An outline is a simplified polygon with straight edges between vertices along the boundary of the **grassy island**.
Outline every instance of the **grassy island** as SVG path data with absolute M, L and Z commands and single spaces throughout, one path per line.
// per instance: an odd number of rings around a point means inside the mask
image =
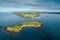
M 38 12 L 16 12 L 13 14 L 16 14 L 22 17 L 27 18 L 33 18 L 41 16 L 40 15 L 40 13 Z
M 5 29 L 5 31 L 10 32 L 15 32 L 13 33 L 20 32 L 21 31 L 23 27 L 19 26 L 7 26 Z
M 18 33 L 19 32 L 25 27 L 41 27 L 41 23 L 39 22 L 24 22 L 19 25 L 15 26 L 7 26 L 5 29 L 5 31 L 10 32 Z
M 27 27 L 25 26 L 31 27 L 29 26 L 36 27 L 40 27 L 41 25 L 41 23 L 39 22 L 25 22 L 21 23 L 22 27 Z

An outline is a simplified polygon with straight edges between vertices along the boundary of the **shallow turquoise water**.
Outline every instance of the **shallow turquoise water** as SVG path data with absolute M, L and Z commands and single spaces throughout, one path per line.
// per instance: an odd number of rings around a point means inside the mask
M 0 12 L 0 24 L 2 27 L 0 30 L 0 40 L 60 40 L 60 30 L 59 32 L 60 28 L 60 14 L 41 14 L 41 16 L 37 18 L 29 19 L 31 18 L 23 18 L 19 16 L 18 16 L 15 14 L 8 12 Z M 9 34 L 4 31 L 4 27 L 11 25 L 18 25 L 22 22 L 26 22 L 27 21 L 37 21 L 42 23 L 42 24 L 41 28 L 31 28 L 33 27 L 27 28 L 23 28 L 23 30 L 19 33 L 17 35 L 13 34 Z

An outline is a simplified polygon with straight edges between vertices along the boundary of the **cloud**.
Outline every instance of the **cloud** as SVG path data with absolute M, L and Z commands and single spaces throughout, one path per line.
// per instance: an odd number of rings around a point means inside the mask
M 25 8 L 27 7 L 23 8 L 25 7 L 21 8 L 13 8 L 9 7 L 11 8 L 7 7 L 3 8 L 5 7 L 1 8 L 0 7 L 0 12 L 60 12 L 60 10 L 55 10 L 43 9 L 35 8 L 37 9 L 33 8 Z
M 27 7 L 28 10 L 37 9 L 35 10 L 40 9 L 39 11 L 43 10 L 41 11 L 46 10 L 60 10 L 60 5 L 55 2 L 56 1 L 50 0 L 45 0 L 47 1 L 43 0 L 0 0 L 0 8 L 2 9 L 2 12 L 4 7 L 4 10 L 9 8 L 9 10 L 13 9 L 12 10 L 16 11 L 17 9 L 21 10 L 20 9 L 23 10 L 24 9 L 25 11 Z M 3 8 L 1 8 L 1 7 L 2 7 Z M 5 7 L 6 7 L 6 8 L 5 9 Z M 11 8 L 12 9 L 10 9 L 10 8 Z M 23 9 L 21 9 L 21 8 L 22 8 Z M 32 9 L 30 9 L 30 8 L 31 8 Z M 16 10 L 14 10 L 14 9 L 15 9 Z

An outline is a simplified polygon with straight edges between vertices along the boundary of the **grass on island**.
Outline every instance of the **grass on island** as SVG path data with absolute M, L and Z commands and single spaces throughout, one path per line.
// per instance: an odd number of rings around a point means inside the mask
M 24 22 L 22 23 L 18 26 L 19 25 L 15 26 L 10 26 L 6 27 L 6 31 L 13 32 L 19 32 L 25 27 L 29 27 L 27 26 L 32 27 L 30 26 L 37 27 L 41 27 L 41 23 L 39 22 Z
M 14 14 L 16 14 L 20 16 L 28 18 L 32 17 L 36 17 L 40 16 L 40 13 L 38 12 L 14 12 Z
M 40 27 L 41 25 L 41 23 L 39 22 L 25 22 L 21 23 L 22 26 L 26 25 L 24 26 L 29 26 Z
M 13 32 L 17 32 L 21 31 L 23 27 L 17 26 L 10 26 L 12 27 L 8 26 L 7 29 L 9 31 Z

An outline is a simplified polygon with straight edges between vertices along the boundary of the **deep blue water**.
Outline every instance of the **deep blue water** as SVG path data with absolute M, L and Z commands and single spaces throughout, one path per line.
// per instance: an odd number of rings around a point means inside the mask
M 17 15 L 10 12 L 0 12 L 0 26 L 2 26 L 2 28 L 0 30 L 0 40 L 60 40 L 60 14 L 41 14 L 40 17 L 31 19 L 29 18 L 23 18 L 19 16 L 17 16 Z M 41 28 L 34 28 L 30 27 L 30 28 L 25 27 L 27 28 L 23 28 L 23 30 L 19 33 L 17 35 L 13 34 L 9 34 L 4 31 L 4 27 L 11 25 L 18 25 L 22 22 L 26 22 L 27 21 L 35 21 L 43 23 L 42 24 Z

